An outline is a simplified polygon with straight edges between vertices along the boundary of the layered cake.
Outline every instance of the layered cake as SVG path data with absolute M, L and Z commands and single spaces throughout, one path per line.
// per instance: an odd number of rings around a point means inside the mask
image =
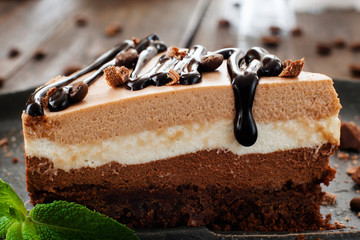
M 207 226 L 216 230 L 277 231 L 294 231 L 318 229 L 324 224 L 319 208 L 322 198 L 321 184 L 327 184 L 335 177 L 335 170 L 329 166 L 329 157 L 339 145 L 340 122 L 338 116 L 340 104 L 331 79 L 325 75 L 301 71 L 304 61 L 282 62 L 264 49 L 255 47 L 246 52 L 233 48 L 210 52 L 200 45 L 188 49 L 168 48 L 155 34 L 140 40 L 127 40 L 116 46 L 87 67 L 68 77 L 57 77 L 31 94 L 22 117 L 25 147 L 27 187 L 33 204 L 52 202 L 59 199 L 76 202 L 98 211 L 132 227 Z

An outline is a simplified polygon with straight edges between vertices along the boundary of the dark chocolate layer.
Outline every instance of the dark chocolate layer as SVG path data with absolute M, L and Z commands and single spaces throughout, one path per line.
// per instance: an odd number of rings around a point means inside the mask
M 59 199 L 77 202 L 108 215 L 134 227 L 162 227 L 186 225 L 193 226 L 207 225 L 222 229 L 261 230 L 288 230 L 317 229 L 321 223 L 319 208 L 321 193 L 320 183 L 328 184 L 334 177 L 336 171 L 328 165 L 328 158 L 335 150 L 330 144 L 326 144 L 317 149 L 305 148 L 267 154 L 252 154 L 241 156 L 219 150 L 203 151 L 144 164 L 132 165 L 122 165 L 114 162 L 95 168 L 82 168 L 66 172 L 60 169 L 54 169 L 53 164 L 47 159 L 32 158 L 26 157 L 28 190 L 33 204 L 48 202 Z

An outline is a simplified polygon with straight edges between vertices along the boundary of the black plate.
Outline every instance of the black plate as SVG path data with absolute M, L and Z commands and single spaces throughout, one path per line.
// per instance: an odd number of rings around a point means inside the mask
M 338 170 L 336 177 L 331 183 L 329 187 L 323 189 L 328 192 L 337 194 L 336 206 L 322 206 L 321 211 L 324 215 L 328 213 L 332 213 L 332 221 L 339 221 L 346 225 L 346 228 L 338 230 L 317 231 L 298 233 L 268 233 L 246 232 L 213 232 L 204 227 L 195 228 L 185 227 L 166 229 L 135 229 L 137 234 L 143 239 L 155 240 L 166 239 L 186 240 L 197 239 L 205 239 L 209 240 L 222 239 L 229 239 L 233 240 L 240 239 L 252 240 L 269 239 L 295 240 L 300 234 L 304 234 L 307 239 L 315 239 L 320 238 L 326 240 L 351 240 L 360 239 L 360 218 L 358 218 L 357 213 L 350 210 L 349 203 L 352 198 L 360 194 L 355 192 L 360 189 L 351 179 L 346 173 L 346 169 L 351 166 L 357 165 L 357 161 L 347 160 L 341 160 L 334 156 L 331 159 L 331 165 Z M 6 137 L 9 141 L 7 149 L 0 149 L 0 177 L 11 185 L 24 201 L 28 209 L 32 208 L 27 193 L 25 183 L 25 168 L 23 146 L 23 140 L 21 130 L 21 113 L 26 101 L 32 90 L 27 91 L 0 95 L 0 139 Z M 354 121 L 360 124 L 359 118 L 360 114 L 360 82 L 350 81 L 335 81 L 334 85 L 339 95 L 343 107 L 340 114 L 342 120 Z M 19 163 L 13 163 L 13 158 L 19 158 Z M 352 155 L 356 153 L 349 153 Z

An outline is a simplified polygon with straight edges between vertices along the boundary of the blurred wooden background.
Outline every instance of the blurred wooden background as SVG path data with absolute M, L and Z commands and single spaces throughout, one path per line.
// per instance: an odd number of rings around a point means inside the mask
M 168 44 L 183 47 L 188 43 L 205 45 L 210 51 L 229 46 L 263 46 L 260 37 L 242 38 L 239 27 L 241 4 L 234 0 L 150 0 L 98 0 L 46 0 L 28 1 L 0 0 L 0 77 L 2 81 L 1 93 L 13 92 L 35 87 L 46 82 L 51 78 L 62 74 L 67 67 L 71 66 L 84 67 L 101 54 L 120 41 L 134 37 L 143 37 L 150 33 L 157 33 Z M 360 80 L 360 78 L 351 74 L 348 66 L 352 63 L 360 64 L 360 51 L 352 51 L 349 45 L 360 41 L 360 13 L 352 10 L 331 10 L 317 13 L 296 13 L 297 24 L 303 31 L 302 35 L 295 37 L 290 34 L 279 35 L 280 41 L 278 47 L 266 48 L 271 52 L 278 55 L 282 60 L 306 57 L 306 70 L 324 73 L 336 79 L 349 79 Z M 332 48 L 332 52 L 328 55 L 319 55 L 316 51 L 316 46 L 319 41 L 332 44 L 335 37 L 340 37 L 344 39 L 347 45 L 343 48 Z M 121 31 L 113 36 L 107 36 L 104 29 L 111 24 L 121 25 Z M 219 19 L 226 19 L 231 24 L 227 27 L 219 27 Z M 34 59 L 34 54 L 39 51 L 45 54 L 41 60 Z M 18 50 L 18 56 L 9 57 L 11 49 Z M 84 26 L 78 25 L 84 22 Z

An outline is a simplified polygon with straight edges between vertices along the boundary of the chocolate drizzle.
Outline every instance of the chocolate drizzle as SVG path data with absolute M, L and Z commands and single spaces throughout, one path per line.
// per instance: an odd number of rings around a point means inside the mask
M 228 61 L 228 70 L 231 78 L 235 99 L 235 105 L 236 113 L 234 123 L 234 133 L 235 137 L 239 143 L 245 146 L 251 146 L 257 141 L 257 128 L 252 115 L 252 110 L 256 87 L 260 76 L 276 76 L 280 74 L 282 67 L 280 59 L 273 55 L 268 53 L 265 49 L 254 47 L 245 54 L 240 50 L 236 50 L 230 57 Z
M 236 114 L 234 122 L 234 135 L 238 142 L 244 146 L 251 146 L 257 141 L 257 128 L 252 115 L 252 110 L 255 93 L 259 78 L 263 76 L 278 76 L 283 68 L 280 59 L 269 53 L 264 49 L 257 47 L 248 50 L 246 54 L 241 50 L 234 48 L 221 49 L 209 54 L 205 48 L 199 45 L 195 46 L 188 50 L 187 54 L 183 58 L 171 57 L 164 54 L 159 58 L 157 63 L 148 72 L 140 74 L 147 63 L 154 57 L 167 49 L 166 45 L 161 41 L 158 36 L 153 34 L 143 39 L 135 45 L 133 40 L 127 40 L 110 50 L 97 59 L 92 64 L 76 73 L 57 82 L 48 84 L 36 90 L 30 97 L 27 103 L 25 112 L 29 115 L 34 116 L 44 116 L 43 101 L 48 100 L 46 104 L 50 111 L 60 111 L 81 100 L 86 96 L 88 87 L 103 74 L 104 69 L 110 66 L 119 65 L 134 68 L 130 76 L 124 85 L 126 89 L 133 91 L 141 90 L 149 86 L 163 86 L 174 82 L 170 72 L 178 74 L 178 78 L 176 83 L 183 85 L 191 85 L 201 82 L 202 78 L 201 72 L 205 69 L 216 69 L 222 62 L 222 57 L 217 54 L 221 54 L 224 59 L 228 59 L 227 65 L 234 93 Z M 81 81 L 75 81 L 80 77 L 93 71 L 93 73 Z M 128 50 L 130 50 L 132 60 L 128 59 L 124 59 Z M 46 99 L 49 89 L 52 94 Z M 209 63 L 209 59 L 213 59 L 213 62 Z M 206 63 L 213 65 L 205 66 Z
M 201 75 L 198 70 L 199 65 L 201 57 L 205 56 L 207 51 L 204 47 L 200 46 L 195 46 L 189 50 L 188 55 L 181 60 L 174 57 L 167 57 L 166 55 L 162 55 L 159 59 L 156 65 L 146 73 L 140 76 L 139 77 L 139 73 L 145 64 L 148 59 L 149 54 L 152 57 L 155 52 L 154 49 L 147 49 L 147 52 L 143 51 L 139 57 L 138 63 L 135 68 L 131 75 L 129 80 L 125 84 L 126 88 L 133 91 L 140 90 L 149 86 L 162 86 L 167 84 L 172 81 L 168 74 L 170 69 L 172 69 L 180 74 L 179 84 L 186 85 L 190 85 L 198 83 L 201 81 Z

